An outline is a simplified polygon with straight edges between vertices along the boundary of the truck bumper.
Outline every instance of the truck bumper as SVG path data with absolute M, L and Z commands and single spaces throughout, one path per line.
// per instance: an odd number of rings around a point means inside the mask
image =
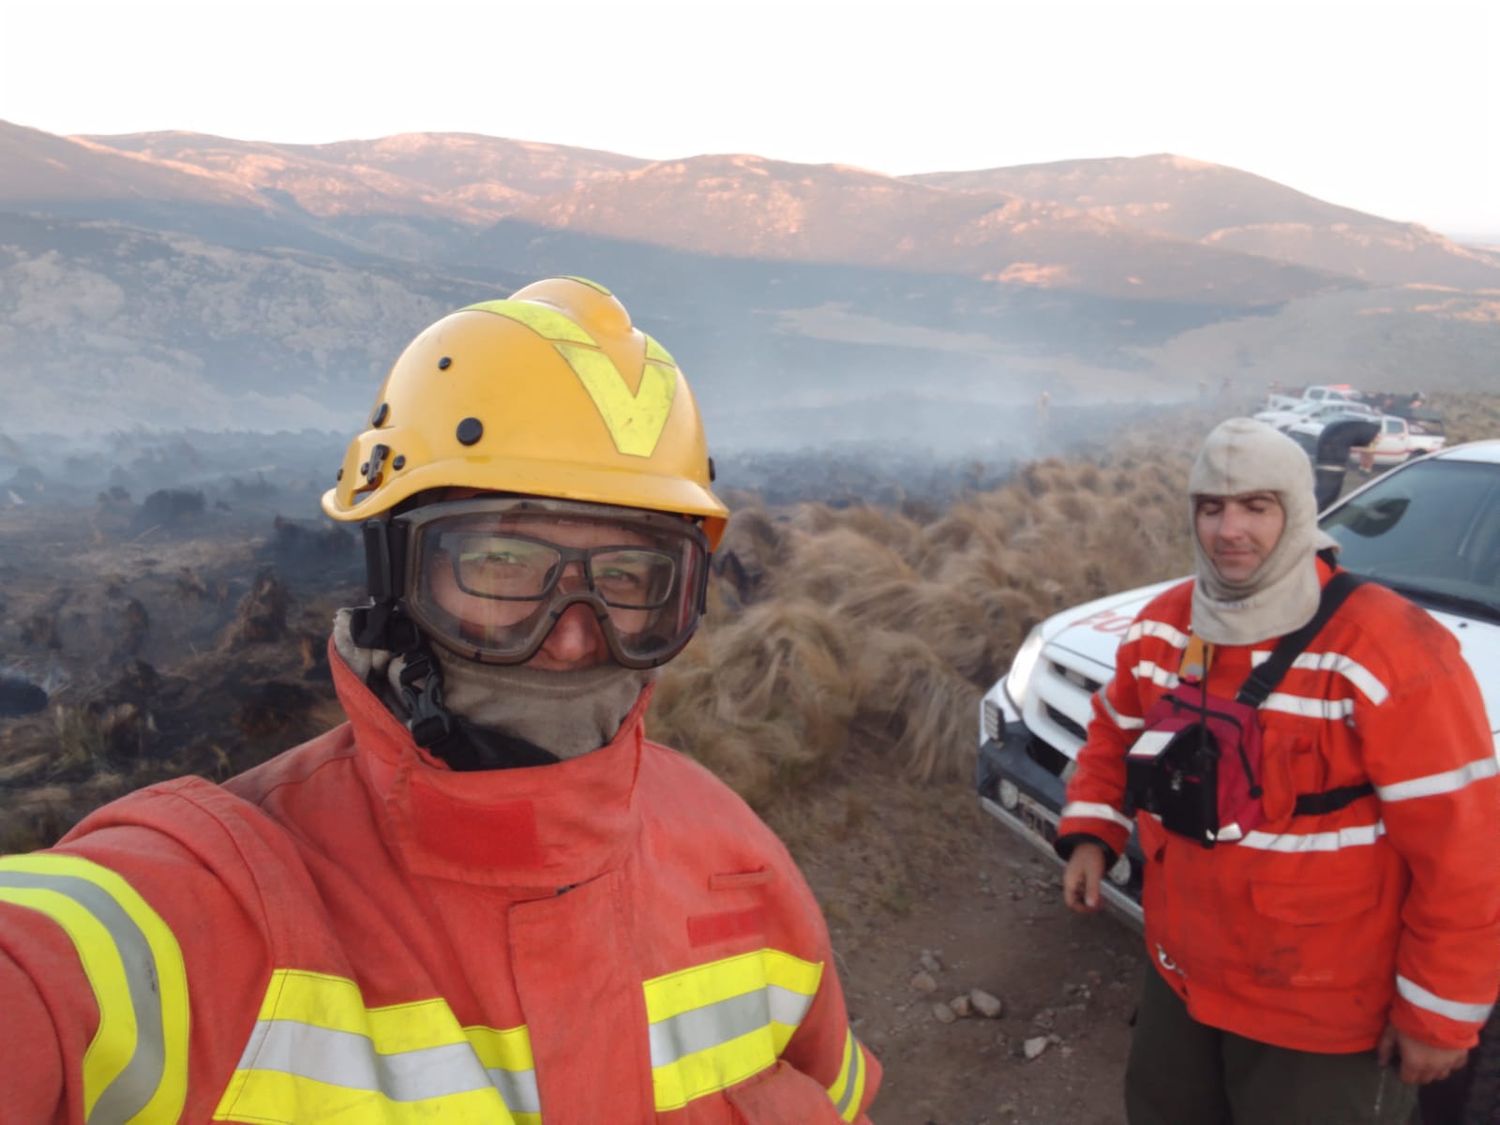
M 1058 869 L 1064 867 L 1053 846 L 1065 796 L 1066 782 L 1034 759 L 1028 749 L 1034 737 L 1022 722 L 1007 722 L 999 739 L 986 739 L 980 746 L 976 780 L 981 807 Z M 1101 897 L 1109 911 L 1139 930 L 1144 925 L 1138 899 L 1143 860 L 1133 833 L 1125 853 L 1130 861 L 1130 875 L 1124 886 L 1107 877 L 1101 884 Z

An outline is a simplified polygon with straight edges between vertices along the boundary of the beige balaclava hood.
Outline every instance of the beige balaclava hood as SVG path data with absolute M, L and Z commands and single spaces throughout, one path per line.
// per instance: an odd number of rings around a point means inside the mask
M 429 648 L 442 672 L 445 708 L 477 727 L 522 739 L 565 760 L 597 749 L 611 741 L 647 684 L 655 678 L 655 669 L 636 670 L 609 663 L 579 671 L 554 672 L 519 666 L 484 665 L 464 659 L 433 643 Z M 370 680 L 372 671 L 390 685 L 392 698 L 398 698 L 403 658 L 384 650 L 360 648 L 352 638 L 350 609 L 342 609 L 336 615 L 333 636 L 338 651 L 362 679 Z
M 1191 624 L 1193 633 L 1215 644 L 1253 644 L 1290 633 L 1310 621 L 1317 609 L 1321 591 L 1316 565 L 1316 551 L 1338 545 L 1318 528 L 1314 477 L 1310 459 L 1292 440 L 1266 424 L 1246 417 L 1221 422 L 1207 437 L 1189 475 L 1189 514 L 1196 565 Z M 1259 568 L 1243 583 L 1229 583 L 1217 571 L 1196 535 L 1195 502 L 1199 496 L 1229 497 L 1260 491 L 1275 493 L 1285 514 L 1285 524 L 1278 542 Z

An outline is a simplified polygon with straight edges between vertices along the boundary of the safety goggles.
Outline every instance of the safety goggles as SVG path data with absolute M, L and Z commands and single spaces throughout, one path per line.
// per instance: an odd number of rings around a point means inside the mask
M 576 602 L 592 610 L 615 661 L 632 668 L 654 667 L 676 655 L 693 635 L 702 612 L 707 579 L 708 543 L 697 525 L 681 517 L 618 507 L 522 497 L 483 497 L 424 506 L 394 518 L 407 529 L 406 611 L 426 635 L 470 659 L 495 664 L 522 664 L 536 653 L 562 614 Z

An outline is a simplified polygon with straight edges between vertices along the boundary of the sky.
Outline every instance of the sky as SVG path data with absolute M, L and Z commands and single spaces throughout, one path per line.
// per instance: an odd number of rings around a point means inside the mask
M 1500 237 L 1500 3 L 1449 0 L 1147 3 L 1016 0 L 985 3 L 701 0 L 686 5 L 631 0 L 512 3 L 194 0 L 190 3 L 0 0 L 0 119 L 56 133 L 113 133 L 176 129 L 247 139 L 308 143 L 421 131 L 459 131 L 579 146 L 663 159 L 715 152 L 746 152 L 798 162 L 850 164 L 894 174 L 1169 152 L 1248 170 L 1335 203 L 1455 234 Z

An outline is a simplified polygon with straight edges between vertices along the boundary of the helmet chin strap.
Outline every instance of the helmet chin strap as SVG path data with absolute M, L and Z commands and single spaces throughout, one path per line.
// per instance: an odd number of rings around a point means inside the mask
M 442 673 L 415 624 L 404 613 L 399 602 L 405 587 L 407 531 L 404 523 L 372 518 L 362 525 L 368 591 L 372 604 L 352 611 L 351 637 L 358 647 L 388 651 L 403 662 L 399 677 L 399 697 L 407 716 L 407 725 L 416 744 L 446 760 L 464 738 L 456 718 L 444 705 Z
M 446 759 L 452 743 L 462 738 L 455 716 L 444 707 L 443 683 L 441 669 L 429 650 L 419 639 L 415 645 L 398 655 L 402 662 L 399 678 L 400 701 L 407 713 L 407 725 L 417 745 L 430 750 L 436 755 Z

